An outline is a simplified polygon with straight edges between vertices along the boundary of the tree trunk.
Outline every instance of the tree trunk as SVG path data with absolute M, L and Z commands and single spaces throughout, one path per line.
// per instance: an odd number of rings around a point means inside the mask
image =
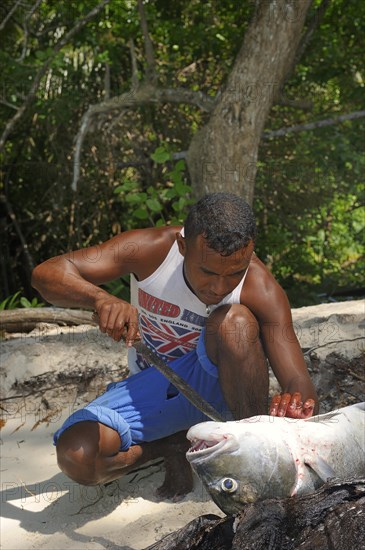
M 0 330 L 6 332 L 28 332 L 34 329 L 40 323 L 56 324 L 61 326 L 86 324 L 95 326 L 96 324 L 92 317 L 92 312 L 82 310 L 59 308 L 36 308 L 20 308 L 12 310 L 0 311 Z
M 295 2 L 291 0 L 259 0 L 257 4 L 256 12 L 245 36 L 244 41 L 228 79 L 226 87 L 206 126 L 197 132 L 190 145 L 187 156 L 187 162 L 195 195 L 200 196 L 206 192 L 225 191 L 238 193 L 252 205 L 259 143 L 266 119 L 273 103 L 292 68 L 307 12 L 312 0 L 302 0 Z

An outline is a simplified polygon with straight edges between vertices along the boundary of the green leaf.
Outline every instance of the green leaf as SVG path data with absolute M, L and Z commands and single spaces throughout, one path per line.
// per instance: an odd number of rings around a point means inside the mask
M 150 186 L 147 188 L 147 192 L 150 196 L 154 197 L 158 196 L 158 194 L 156 188 L 152 186 Z
M 173 184 L 182 183 L 182 174 L 178 171 L 172 171 L 169 173 L 169 177 L 170 177 Z
M 139 219 L 143 220 L 148 219 L 148 214 L 146 210 L 141 208 L 138 209 L 134 211 L 134 216 L 138 218 Z
M 164 163 L 171 158 L 171 154 L 162 146 L 161 146 L 157 148 L 156 149 L 151 155 L 152 160 L 158 164 L 162 164 Z
M 125 199 L 127 203 L 132 204 L 140 204 L 145 202 L 148 196 L 146 193 L 131 193 L 127 195 L 126 195 Z
M 19 303 L 19 299 L 20 291 L 18 291 L 12 296 L 7 306 L 7 309 L 12 309 L 16 308 Z
M 187 185 L 182 182 L 177 182 L 175 186 L 175 189 L 178 195 L 185 195 L 191 191 L 191 190 L 190 186 Z
M 182 159 L 180 159 L 176 164 L 174 167 L 174 171 L 181 171 L 185 170 L 186 166 L 185 161 Z
M 36 297 L 35 296 L 32 300 L 31 305 L 31 307 L 44 307 L 45 305 L 46 304 L 42 302 L 38 302 L 38 298 Z
M 167 190 L 166 195 L 165 195 L 167 199 L 172 199 L 176 197 L 177 195 L 177 194 L 174 187 L 170 188 L 172 189 Z
M 6 309 L 6 306 L 10 298 L 9 296 L 8 298 L 4 299 L 0 304 L 0 311 L 2 311 Z
M 114 193 L 118 193 L 127 192 L 131 191 L 135 189 L 138 189 L 139 185 L 139 183 L 134 181 L 131 181 L 127 180 L 122 184 L 118 186 L 114 189 Z
M 20 291 L 19 291 L 14 294 L 15 295 L 10 296 L 3 300 L 0 304 L 0 311 L 2 311 L 6 309 L 15 309 L 18 307 L 19 303 L 19 299 Z
M 157 199 L 153 198 L 151 198 L 146 200 L 146 205 L 154 212 L 160 212 L 162 208 L 162 206 Z

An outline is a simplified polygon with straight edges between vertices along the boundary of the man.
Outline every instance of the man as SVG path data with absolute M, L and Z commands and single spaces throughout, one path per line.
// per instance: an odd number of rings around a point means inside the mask
M 192 474 L 185 458 L 187 447 L 185 433 L 189 426 L 208 419 L 173 387 L 164 376 L 134 352 L 133 343 L 139 336 L 227 419 L 238 419 L 268 412 L 268 382 L 267 357 L 284 393 L 272 399 L 269 414 L 299 418 L 310 416 L 317 407 L 317 397 L 292 325 L 290 307 L 285 293 L 254 252 L 256 226 L 251 208 L 239 197 L 226 193 L 215 193 L 204 196 L 190 211 L 184 227 L 167 227 L 127 231 L 98 246 L 50 259 L 34 269 L 32 282 L 46 300 L 58 306 L 90 308 L 96 312 L 100 329 L 118 342 L 123 337 L 129 349 L 131 369 L 143 369 L 123 381 L 110 385 L 105 393 L 81 411 L 76 411 L 55 434 L 59 467 L 71 478 L 83 484 L 97 484 L 111 481 L 146 461 L 163 456 L 166 464 L 166 479 L 159 491 L 161 498 L 185 494 L 192 488 Z M 130 273 L 133 285 L 131 304 L 111 295 L 98 285 Z

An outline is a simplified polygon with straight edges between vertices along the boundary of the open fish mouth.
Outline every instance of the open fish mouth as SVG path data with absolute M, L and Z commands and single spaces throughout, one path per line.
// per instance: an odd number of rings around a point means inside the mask
M 210 455 L 219 451 L 226 447 L 227 443 L 229 443 L 230 437 L 226 435 L 221 436 L 213 439 L 191 439 L 191 446 L 186 454 L 188 460 L 194 460 L 194 458 L 202 457 L 206 455 Z
M 207 454 L 212 451 L 213 447 L 217 448 L 218 446 L 222 447 L 222 443 L 224 445 L 226 438 L 217 440 L 217 439 L 208 440 L 204 439 L 195 439 L 191 440 L 191 446 L 187 453 L 188 455 L 197 454 L 201 455 L 202 454 Z

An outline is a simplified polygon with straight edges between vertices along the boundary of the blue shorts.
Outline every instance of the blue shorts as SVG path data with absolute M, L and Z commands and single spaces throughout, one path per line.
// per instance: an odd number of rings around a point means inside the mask
M 119 382 L 109 384 L 105 393 L 94 400 L 84 408 L 73 413 L 53 436 L 55 445 L 62 432 L 71 426 L 82 421 L 96 421 L 106 425 L 117 431 L 121 439 L 120 451 L 125 451 L 132 445 L 157 440 L 181 431 L 189 429 L 193 425 L 210 419 L 193 405 L 154 367 L 150 367 Z M 191 386 L 227 420 L 233 419 L 219 386 L 217 367 L 211 362 L 206 353 L 203 330 L 198 342 L 196 349 L 169 363 L 170 367 L 176 372 Z

